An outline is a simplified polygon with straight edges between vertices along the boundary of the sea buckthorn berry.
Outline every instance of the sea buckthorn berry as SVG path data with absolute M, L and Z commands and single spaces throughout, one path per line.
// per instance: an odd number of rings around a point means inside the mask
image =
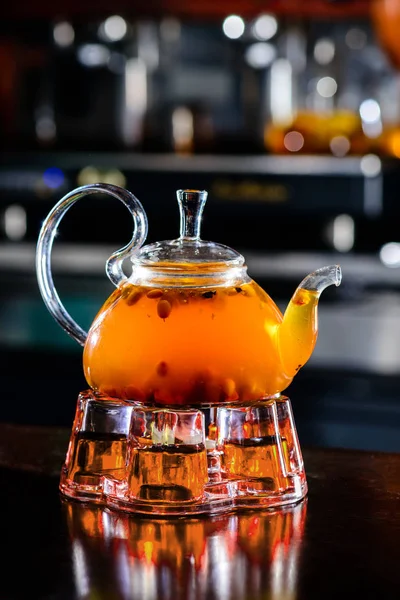
M 152 289 L 154 290 L 150 290 L 147 294 L 147 297 L 150 299 L 156 299 L 162 297 L 163 293 L 163 291 L 159 289 Z
M 161 361 L 157 366 L 156 371 L 159 376 L 164 377 L 167 375 L 168 371 L 168 366 L 166 362 L 165 361 Z
M 172 307 L 169 301 L 164 299 L 160 300 L 157 305 L 157 313 L 160 318 L 165 320 L 165 319 L 169 317 L 170 313 L 171 313 Z
M 126 301 L 127 305 L 130 306 L 131 306 L 137 303 L 140 299 L 142 295 L 143 294 L 139 291 L 133 291 L 128 297 Z

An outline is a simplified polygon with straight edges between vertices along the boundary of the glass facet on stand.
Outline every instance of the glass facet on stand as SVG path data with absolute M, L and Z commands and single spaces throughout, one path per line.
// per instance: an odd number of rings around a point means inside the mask
M 205 435 L 204 416 L 200 410 L 160 410 L 137 408 L 133 409 L 130 443 L 130 456 L 127 472 L 129 495 L 131 499 L 156 503 L 193 501 L 201 498 L 204 493 L 204 487 L 208 480 Z
M 132 411 L 130 435 L 125 477 L 123 481 L 117 480 L 112 474 L 104 476 L 103 487 L 106 505 L 130 512 L 157 515 L 182 515 L 211 514 L 222 512 L 233 507 L 234 485 L 217 477 L 218 463 L 210 460 L 209 440 L 205 438 L 205 420 L 203 412 L 196 409 L 152 408 L 135 405 Z M 215 442 L 211 451 L 215 451 Z
M 68 496 L 82 498 L 94 499 L 102 496 L 102 477 L 107 474 L 119 479 L 123 479 L 125 475 L 125 467 L 127 451 L 127 440 L 129 432 L 132 406 L 122 401 L 116 400 L 100 394 L 96 394 L 90 390 L 79 395 L 73 428 L 65 463 L 62 469 L 60 488 L 62 492 Z
M 306 480 L 303 462 L 291 410 L 290 400 L 286 397 L 279 397 L 264 400 L 249 406 L 219 408 L 217 412 L 218 447 L 221 452 L 224 476 L 228 479 L 236 481 L 237 489 L 235 504 L 242 507 L 274 506 L 300 500 L 307 492 Z

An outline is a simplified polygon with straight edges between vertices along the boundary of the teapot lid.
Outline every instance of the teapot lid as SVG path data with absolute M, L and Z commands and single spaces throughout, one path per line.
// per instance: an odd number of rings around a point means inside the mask
M 204 191 L 186 189 L 177 191 L 177 197 L 180 213 L 180 237 L 174 240 L 163 241 L 145 246 L 131 257 L 134 266 L 140 266 L 156 268 L 188 271 L 195 270 L 199 275 L 203 267 L 207 272 L 225 270 L 231 267 L 242 267 L 244 263 L 244 257 L 233 249 L 221 244 L 200 240 L 201 217 L 208 194 Z

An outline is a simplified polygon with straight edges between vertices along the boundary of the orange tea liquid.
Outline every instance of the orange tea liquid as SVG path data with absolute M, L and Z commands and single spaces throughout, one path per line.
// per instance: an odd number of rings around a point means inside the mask
M 283 316 L 268 295 L 254 281 L 237 287 L 209 288 L 178 288 L 160 289 L 127 284 L 112 295 L 100 311 L 89 332 L 84 352 L 84 366 L 86 379 L 91 387 L 110 396 L 164 405 L 195 405 L 256 400 L 263 396 L 278 393 L 288 386 L 292 378 L 284 375 L 276 343 L 276 332 Z

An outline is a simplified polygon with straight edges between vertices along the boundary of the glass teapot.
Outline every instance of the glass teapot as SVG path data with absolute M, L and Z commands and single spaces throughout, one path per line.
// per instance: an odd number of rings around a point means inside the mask
M 40 290 L 47 308 L 59 324 L 84 347 L 83 361 L 86 380 L 92 389 L 112 397 L 154 405 L 209 406 L 253 401 L 280 393 L 289 385 L 296 374 L 311 356 L 317 339 L 317 307 L 321 292 L 331 284 L 340 285 L 341 271 L 338 265 L 324 267 L 307 276 L 296 290 L 283 315 L 265 291 L 249 277 L 243 256 L 227 246 L 200 240 L 201 217 L 208 192 L 195 190 L 178 190 L 177 195 L 180 212 L 180 238 L 143 246 L 147 233 L 147 217 L 139 200 L 129 191 L 112 185 L 96 184 L 81 187 L 63 197 L 49 214 L 39 235 L 36 266 Z M 51 249 L 58 225 L 66 211 L 82 196 L 100 192 L 108 194 L 123 202 L 133 217 L 134 233 L 129 244 L 112 255 L 106 263 L 106 273 L 116 289 L 101 308 L 88 333 L 75 323 L 62 304 L 54 287 L 51 271 Z M 122 263 L 129 256 L 133 267 L 129 279 L 123 272 Z

